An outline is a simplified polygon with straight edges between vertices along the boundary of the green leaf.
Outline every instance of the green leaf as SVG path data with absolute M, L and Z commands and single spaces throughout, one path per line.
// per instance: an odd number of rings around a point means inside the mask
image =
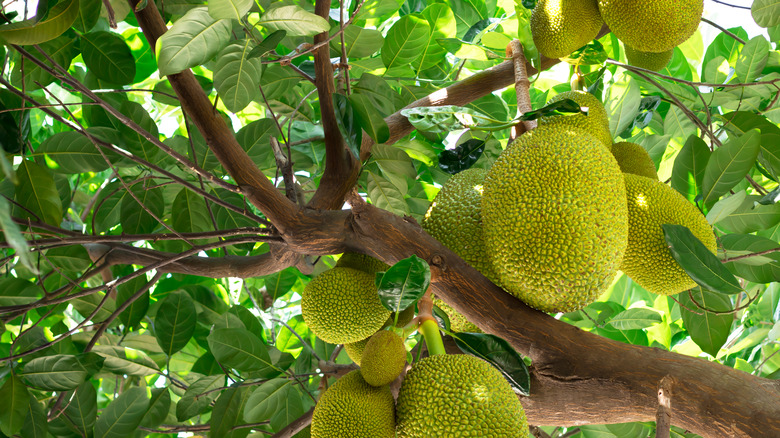
M 367 29 L 354 25 L 350 25 L 345 27 L 343 32 L 346 49 L 345 51 L 348 58 L 360 58 L 369 57 L 381 49 L 384 39 L 381 32 L 375 29 Z M 331 54 L 341 54 L 341 48 L 340 39 L 336 38 L 330 41 Z
M 243 417 L 246 422 L 260 422 L 270 419 L 283 403 L 288 396 L 292 385 L 291 381 L 285 378 L 277 378 L 264 383 L 251 394 L 244 410 Z
M 105 297 L 105 293 L 101 292 L 97 292 L 92 294 L 77 298 L 70 302 L 73 307 L 85 318 L 89 318 L 96 323 L 104 321 L 111 316 L 116 307 L 115 303 L 115 299 L 109 296 L 94 316 L 90 318 L 90 316 L 98 307 Z
M 72 26 L 81 33 L 87 33 L 96 25 L 100 16 L 101 8 L 101 0 L 79 0 L 79 12 Z
M 90 139 L 78 132 L 73 131 L 59 132 L 45 139 L 36 150 L 37 153 L 44 153 L 60 166 L 56 171 L 72 174 L 90 172 L 99 172 L 109 168 L 109 163 L 118 161 L 119 157 L 116 153 L 105 149 L 101 150 Z M 101 139 L 101 134 L 112 132 L 118 134 L 118 132 L 109 128 L 96 127 L 87 129 L 87 132 Z
M 711 155 L 711 153 L 705 142 L 695 135 L 691 135 L 675 159 L 672 172 L 671 186 L 685 197 L 692 203 L 701 191 L 701 188 L 705 170 Z
M 307 11 L 296 5 L 288 5 L 274 8 L 267 11 L 256 24 L 272 31 L 282 30 L 286 31 L 288 36 L 313 36 L 319 33 L 326 32 L 331 28 L 328 21 L 321 17 Z
M 417 177 L 417 172 L 413 165 L 410 157 L 400 149 L 395 147 L 381 144 L 377 144 L 372 149 L 372 157 L 374 161 L 379 167 L 383 174 L 401 190 L 405 191 L 409 185 L 409 181 L 414 181 Z
M 383 117 L 372 103 L 370 99 L 363 95 L 355 93 L 348 97 L 357 117 L 357 120 L 362 129 L 378 144 L 386 142 L 390 136 L 389 128 Z
M 735 73 L 742 83 L 750 83 L 755 81 L 761 74 L 767 62 L 771 48 L 770 44 L 763 35 L 757 35 L 747 42 L 741 51 L 735 67 Z
M 192 233 L 211 231 L 213 227 L 207 206 L 203 197 L 193 192 L 186 188 L 182 188 L 173 201 L 172 208 L 174 212 L 172 223 L 174 229 L 180 232 L 194 232 Z
M 65 399 L 69 401 L 62 416 L 63 416 L 66 430 L 71 433 L 76 432 L 76 436 L 91 436 L 96 422 L 98 409 L 97 404 L 97 393 L 91 382 L 87 381 L 82 384 L 73 392 L 67 393 Z M 53 421 L 50 425 L 50 429 L 60 429 Z M 59 436 L 60 434 L 52 430 L 55 436 Z
M 261 85 L 266 98 L 269 100 L 277 99 L 286 93 L 301 81 L 301 77 L 289 68 L 276 64 L 271 64 L 264 69 L 261 79 Z
M 95 425 L 94 438 L 124 438 L 130 435 L 140 424 L 149 406 L 149 401 L 145 388 L 137 387 L 126 389 L 103 410 Z
M 275 300 L 291 291 L 298 279 L 295 269 L 288 268 L 273 274 L 264 277 L 264 284 L 266 289 L 266 293 Z
M 195 331 L 197 322 L 197 312 L 193 301 L 189 294 L 183 291 L 173 291 L 162 302 L 157 311 L 154 324 L 154 333 L 157 340 L 164 353 L 169 357 L 183 348 L 189 341 Z
M 92 351 L 104 357 L 103 369 L 118 375 L 145 376 L 159 373 L 159 368 L 156 364 L 147 354 L 142 351 L 118 346 L 98 345 Z
M 733 305 L 728 297 L 721 294 L 711 292 L 696 287 L 687 293 L 678 294 L 678 299 L 681 305 L 680 310 L 684 327 L 690 335 L 692 340 L 705 352 L 715 357 L 718 351 L 725 343 L 729 335 L 732 323 L 734 319 L 731 313 L 719 314 L 708 311 L 727 312 L 733 309 Z
M 385 272 L 376 274 L 376 282 L 379 295 L 383 305 L 388 309 L 395 312 L 402 311 L 419 300 L 429 288 L 431 277 L 430 268 L 427 263 L 415 255 L 402 260 L 392 266 Z
M 154 232 L 158 225 L 158 220 L 155 218 L 161 218 L 165 207 L 163 198 L 162 189 L 158 187 L 153 187 L 154 183 L 151 179 L 140 184 L 133 185 L 130 190 L 135 197 L 131 196 L 125 196 L 121 202 L 121 206 L 120 223 L 124 232 L 128 234 L 141 234 Z M 145 188 L 148 184 L 151 188 Z
M 384 64 L 388 69 L 395 67 L 405 66 L 410 64 L 422 55 L 424 50 L 430 37 L 430 26 L 427 20 L 419 14 L 409 14 L 402 17 L 391 27 L 386 36 L 381 52 L 381 57 Z
M 204 63 L 216 55 L 229 42 L 231 35 L 231 20 L 214 20 L 209 14 L 207 7 L 197 7 L 190 10 L 182 17 L 175 22 L 172 27 L 157 40 L 156 46 L 157 60 L 160 77 L 176 73 Z
M 21 375 L 24 380 L 29 386 L 48 391 L 64 391 L 74 389 L 83 383 L 88 376 L 87 370 L 81 364 L 76 356 L 61 354 L 45 356 L 34 359 L 26 364 Z
M 753 18 L 759 26 L 766 28 L 780 24 L 780 0 L 754 0 L 754 1 L 751 7 L 751 13 Z
M 767 283 L 780 281 L 780 252 L 774 252 L 763 255 L 744 258 L 725 264 L 734 274 L 753 282 L 760 283 Z M 778 243 L 768 238 L 752 235 L 729 234 L 720 237 L 720 242 L 723 246 L 725 256 L 730 258 L 738 256 L 758 253 L 775 249 L 779 247 Z
M 29 251 L 29 247 L 17 224 L 12 220 L 11 215 L 12 207 L 4 197 L 0 196 L 0 227 L 2 230 L 6 241 L 15 252 L 18 257 L 20 262 L 24 267 L 32 272 L 37 274 L 38 270 L 32 257 Z M 27 303 L 18 303 L 22 305 Z M 5 305 L 13 305 L 11 304 L 2 304 Z M 1 297 L 0 302 L 3 302 Z
M 81 40 L 82 57 L 88 69 L 100 79 L 119 85 L 132 84 L 136 71 L 136 61 L 129 47 L 123 38 L 115 33 L 103 31 L 97 31 L 82 35 Z
M 233 368 L 239 371 L 254 371 L 262 369 L 271 364 L 271 361 L 266 348 L 258 337 L 254 334 L 245 329 L 235 328 L 221 328 L 213 331 L 209 335 L 207 339 L 210 350 L 217 360 L 224 366 Z
M 204 412 L 219 395 L 221 391 L 215 391 L 224 385 L 225 379 L 225 375 L 215 375 L 211 376 L 206 376 L 199 379 L 190 385 L 177 403 L 176 410 L 176 416 L 178 421 L 184 421 Z
M 477 126 L 488 126 L 499 122 L 480 112 L 469 108 L 447 105 L 448 106 L 426 107 L 418 107 L 403 109 L 401 111 L 401 115 L 405 116 L 412 125 L 418 130 L 439 133 L 448 133 L 455 130 Z
M 149 428 L 155 428 L 161 424 L 167 417 L 170 409 L 171 401 L 171 397 L 170 392 L 167 387 L 162 388 L 155 388 L 151 390 L 151 398 L 149 402 L 149 406 L 143 418 L 140 423 L 141 426 Z
M 757 195 L 749 195 L 743 200 L 732 213 L 719 222 L 720 227 L 731 232 L 741 234 L 751 233 L 756 231 L 768 229 L 780 222 L 780 204 L 761 205 L 758 202 L 762 197 Z
M 46 438 L 48 433 L 48 424 L 46 412 L 39 402 L 31 393 L 29 409 L 26 414 L 23 426 L 20 432 L 22 438 Z
M 210 16 L 216 20 L 223 19 L 230 19 L 239 20 L 246 15 L 254 4 L 252 0 L 210 0 L 208 3 L 208 11 Z
M 120 133 L 121 137 L 124 142 L 124 148 L 134 155 L 152 163 L 156 163 L 156 157 L 160 154 L 160 149 L 145 137 L 123 122 L 113 119 L 110 121 Z M 156 138 L 159 134 L 157 124 L 140 103 L 129 101 L 123 101 L 119 108 L 121 113 L 128 117 L 152 136 Z
M 395 185 L 386 179 L 379 175 L 369 171 L 368 176 L 367 193 L 369 198 L 374 205 L 398 215 L 404 215 L 409 214 L 409 208 L 404 199 L 404 193 L 401 193 Z
M 737 294 L 743 291 L 738 281 L 709 249 L 695 237 L 688 228 L 680 225 L 664 224 L 662 226 L 666 241 L 674 258 L 692 279 L 698 284 L 711 291 L 726 294 Z
M 262 40 L 259 44 L 252 49 L 247 56 L 247 59 L 250 59 L 263 56 L 270 51 L 274 50 L 277 46 L 286 36 L 287 32 L 283 30 L 279 30 L 273 32 Z
M 7 44 L 28 45 L 39 44 L 53 39 L 64 33 L 75 21 L 79 13 L 79 0 L 64 0 L 53 7 L 48 13 L 45 19 L 38 21 L 39 16 L 26 20 L 0 26 L 0 40 Z
M 254 58 L 250 59 L 248 56 L 253 46 L 251 40 L 246 39 L 229 45 L 219 53 L 217 63 L 214 69 L 214 85 L 227 109 L 233 112 L 240 112 L 259 95 L 259 90 L 262 64 L 260 59 Z
M 231 438 L 242 438 L 247 436 L 250 432 L 250 428 L 244 428 L 234 429 L 234 427 L 245 423 L 242 419 L 245 406 L 251 392 L 249 387 L 242 386 L 229 388 L 223 392 L 216 401 L 212 415 L 210 431 L 210 437 Z
M 619 330 L 631 330 L 648 328 L 662 322 L 662 315 L 655 310 L 647 308 L 630 308 L 616 315 L 608 321 L 608 324 Z
M 718 198 L 726 193 L 742 180 L 752 167 L 758 155 L 760 148 L 760 133 L 758 129 L 754 129 L 744 134 L 731 140 L 713 152 L 707 164 L 702 181 L 702 193 L 705 204 L 710 205 L 714 204 Z
M 53 265 L 66 271 L 75 272 L 80 272 L 85 270 L 91 266 L 92 262 L 86 249 L 82 246 L 73 246 L 53 248 L 46 251 L 46 257 Z
M 28 390 L 19 377 L 12 373 L 0 388 L 0 432 L 6 435 L 11 436 L 17 434 L 21 429 L 28 411 L 30 402 L 30 397 Z
M 62 218 L 63 210 L 60 198 L 53 178 L 47 169 L 31 161 L 23 160 L 16 170 L 19 181 L 15 193 L 15 200 L 33 214 L 23 211 L 19 211 L 19 216 L 23 218 L 31 217 L 34 221 L 38 218 L 48 224 L 59 228 Z
M 132 328 L 138 325 L 144 318 L 148 310 L 150 303 L 150 293 L 148 290 L 138 298 L 128 307 L 120 313 L 119 318 L 123 325 L 128 328 Z M 139 276 L 117 286 L 117 302 L 122 303 L 126 302 L 139 290 L 147 283 L 145 276 Z
M 49 85 L 55 80 L 54 76 L 50 74 L 32 61 L 24 58 L 21 62 L 17 62 L 12 71 L 11 79 L 14 84 L 21 88 L 23 82 L 28 91 Z M 66 69 L 70 66 L 73 58 L 77 53 L 74 47 L 77 39 L 64 35 L 41 44 L 41 49 L 45 51 L 49 56 L 53 60 L 59 65 Z M 52 69 L 53 65 L 46 59 L 43 64 Z
M 434 66 L 444 60 L 446 56 L 446 50 L 439 44 L 436 41 L 456 34 L 457 28 L 455 17 L 452 11 L 446 4 L 440 3 L 433 3 L 428 6 L 420 13 L 427 21 L 430 27 L 431 31 L 419 57 L 413 62 L 412 67 L 417 71 L 425 70 Z
M 502 373 L 514 390 L 526 396 L 530 394 L 530 374 L 526 365 L 521 356 L 504 340 L 494 335 L 473 333 L 452 333 L 451 335 L 460 349 L 465 353 L 478 357 L 492 364 Z
M 668 135 L 672 138 L 679 138 L 681 139 L 692 132 L 696 132 L 694 124 L 685 114 L 682 109 L 676 106 L 672 106 L 664 118 L 664 134 Z
M 610 131 L 613 137 L 616 137 L 632 125 L 639 111 L 642 98 L 639 85 L 632 77 L 627 74 L 623 74 L 608 88 L 608 92 L 604 102 L 609 122 Z
M 736 211 L 745 200 L 747 196 L 746 191 L 741 191 L 721 199 L 711 208 L 706 217 L 707 221 L 712 225 L 713 225 L 721 221 Z
M 276 164 L 272 150 L 269 146 L 270 138 L 278 135 L 278 129 L 273 119 L 261 118 L 246 125 L 237 132 L 236 139 L 252 160 L 261 170 L 275 169 Z
M 281 402 L 278 411 L 270 418 L 270 425 L 273 430 L 278 432 L 303 415 L 304 411 L 302 400 L 302 396 L 299 389 L 293 385 L 288 392 L 288 396 Z

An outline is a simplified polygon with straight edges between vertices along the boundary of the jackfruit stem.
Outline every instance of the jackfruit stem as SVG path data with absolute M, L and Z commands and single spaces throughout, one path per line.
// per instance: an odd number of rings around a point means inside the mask
M 439 327 L 434 318 L 427 318 L 423 320 L 418 329 L 425 339 L 427 349 L 431 356 L 438 355 L 442 355 L 446 354 Z

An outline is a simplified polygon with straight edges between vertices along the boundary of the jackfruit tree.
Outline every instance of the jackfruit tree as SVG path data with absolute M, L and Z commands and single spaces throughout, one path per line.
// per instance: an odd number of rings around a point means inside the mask
M 0 438 L 194 436 L 228 437 L 415 436 L 456 431 L 466 436 L 605 437 L 780 437 L 780 7 L 776 0 L 750 2 L 629 0 L 554 1 L 380 0 L 156 0 L 11 1 L 0 12 Z M 511 412 L 486 425 L 471 398 L 526 412 L 527 425 Z M 454 201 L 429 229 L 424 219 L 438 193 Z M 392 348 L 368 348 L 375 333 L 393 339 Z M 400 275 L 409 263 L 425 269 Z M 477 174 L 481 183 L 455 183 Z

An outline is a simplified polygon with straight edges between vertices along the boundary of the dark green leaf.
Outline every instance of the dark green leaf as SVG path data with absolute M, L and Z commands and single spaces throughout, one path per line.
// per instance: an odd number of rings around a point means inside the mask
M 711 155 L 710 151 L 706 144 L 702 139 L 695 135 L 691 135 L 677 156 L 674 162 L 671 181 L 671 186 L 685 197 L 692 202 L 698 195 L 701 191 L 702 183 L 706 167 Z
M 154 328 L 155 336 L 164 353 L 169 357 L 183 348 L 189 341 L 195 330 L 197 322 L 197 315 L 195 306 L 191 297 L 185 291 L 176 291 L 171 293 L 163 300 L 158 309 L 155 319 Z
M 210 406 L 211 402 L 217 398 L 221 392 L 217 390 L 224 385 L 225 379 L 225 375 L 214 375 L 202 377 L 190 385 L 181 397 L 176 406 L 176 416 L 179 421 L 184 421 L 204 412 Z
M 29 408 L 30 398 L 27 387 L 23 383 L 21 379 L 12 373 L 0 388 L 0 432 L 10 436 L 18 433 L 22 427 Z
M 439 156 L 439 167 L 447 173 L 454 174 L 469 168 L 480 158 L 485 148 L 486 141 L 478 139 L 470 139 L 459 145 L 453 150 L 444 150 Z
M 259 44 L 252 49 L 247 56 L 247 59 L 253 59 L 251 58 L 261 57 L 270 51 L 274 50 L 281 41 L 285 38 L 286 34 L 286 30 L 278 30 L 273 32 L 262 40 Z
M 515 390 L 526 396 L 530 394 L 530 375 L 527 367 L 521 356 L 504 340 L 494 335 L 473 333 L 453 333 L 452 335 L 458 346 L 462 351 L 487 361 L 501 371 L 504 376 Z
M 147 411 L 149 404 L 149 400 L 145 388 L 137 387 L 133 387 L 124 390 L 121 395 L 112 401 L 102 412 L 95 425 L 94 434 L 95 438 L 124 438 L 132 434 L 139 425 Z
M 170 392 L 167 387 L 163 388 L 155 388 L 151 390 L 151 398 L 149 402 L 149 406 L 140 424 L 141 426 L 149 428 L 155 428 L 163 422 L 169 413 L 171 402 L 171 397 Z
M 145 376 L 159 373 L 159 368 L 154 361 L 151 360 L 147 354 L 142 351 L 118 346 L 98 345 L 92 351 L 104 357 L 103 367 L 108 371 L 118 375 Z
M 128 234 L 141 234 L 153 232 L 157 227 L 165 208 L 163 196 L 161 188 L 157 187 L 153 187 L 154 181 L 148 180 L 130 187 L 131 194 L 129 194 L 122 199 L 119 219 L 124 232 Z
M 711 205 L 743 179 L 753 166 L 760 150 L 760 133 L 758 129 L 754 129 L 741 136 L 729 141 L 713 152 L 707 164 L 702 182 L 702 193 L 705 204 Z
M 142 321 L 148 310 L 150 302 L 150 292 L 147 290 L 119 315 L 122 324 L 129 328 L 135 327 Z M 147 281 L 145 276 L 139 276 L 129 281 L 117 286 L 117 302 L 121 303 L 125 303 L 145 285 Z
M 53 265 L 66 271 L 76 272 L 80 272 L 85 270 L 91 266 L 92 262 L 85 248 L 81 246 L 69 246 L 65 247 L 53 248 L 46 251 L 46 257 Z
M 267 276 L 263 279 L 267 294 L 275 300 L 291 291 L 298 279 L 294 269 L 289 268 Z
M 119 85 L 129 84 L 133 81 L 136 71 L 135 59 L 130 49 L 123 38 L 111 32 L 97 31 L 82 35 L 81 40 L 82 57 L 88 69 L 100 79 Z
M 369 98 L 360 94 L 352 94 L 349 98 L 351 105 L 355 112 L 359 126 L 377 143 L 384 143 L 389 139 L 390 135 L 389 128 L 382 115 L 377 110 Z
M 715 292 L 726 294 L 737 294 L 743 291 L 738 281 L 709 249 L 695 237 L 688 228 L 680 225 L 664 224 L 662 226 L 666 241 L 674 258 L 692 279 L 701 286 Z
M 724 254 L 727 258 L 744 257 L 725 264 L 734 274 L 753 282 L 760 283 L 767 283 L 780 281 L 780 252 L 773 252 L 757 256 L 749 256 L 749 255 L 773 250 L 779 247 L 778 243 L 773 240 L 763 237 L 748 234 L 744 235 L 735 234 L 721 235 L 720 242 L 723 246 Z
M 48 423 L 46 414 L 43 407 L 34 396 L 30 393 L 30 404 L 20 433 L 23 438 L 46 438 L 48 431 Z
M 59 354 L 55 355 L 39 357 L 25 364 L 23 371 L 21 375 L 24 380 L 29 386 L 48 391 L 64 391 L 76 388 L 85 381 L 88 376 L 87 370 L 81 364 L 76 356 L 70 355 Z
M 705 352 L 713 356 L 717 355 L 718 350 L 724 345 L 729 335 L 731 326 L 734 319 L 731 313 L 717 314 L 709 311 L 720 312 L 727 312 L 733 309 L 733 305 L 728 297 L 721 294 L 710 292 L 700 288 L 696 288 L 677 296 L 681 306 L 681 313 L 684 327 L 690 335 L 692 340 Z
M 260 422 L 270 419 L 280 408 L 288 397 L 293 385 L 291 381 L 285 378 L 277 378 L 264 383 L 251 394 L 244 410 L 243 415 L 243 419 L 248 422 Z
M 239 371 L 254 371 L 262 369 L 271 364 L 271 361 L 266 348 L 258 337 L 254 334 L 245 329 L 235 328 L 221 328 L 213 331 L 207 338 L 210 349 L 215 358 L 224 366 L 233 368 Z
M 430 285 L 430 269 L 427 262 L 413 254 L 411 257 L 401 260 L 391 267 L 385 272 L 376 274 L 376 281 L 379 295 L 383 305 L 388 309 L 395 312 L 399 312 L 412 305 L 422 297 Z
M 30 271 L 36 273 L 38 272 L 31 255 L 29 251 L 29 247 L 27 241 L 21 233 L 19 226 L 12 220 L 11 215 L 12 209 L 6 198 L 0 196 L 0 226 L 5 237 L 5 240 L 15 252 L 19 259 L 21 264 Z M 3 291 L 0 293 L 0 302 L 5 302 Z M 26 304 L 34 300 L 34 299 L 25 303 L 18 304 Z M 14 305 L 12 304 L 2 304 L 5 305 Z
M 31 212 L 19 211 L 19 215 L 23 218 L 29 217 L 35 220 L 39 220 L 53 226 L 59 227 L 62 219 L 63 208 L 53 177 L 47 169 L 31 161 L 23 160 L 16 171 L 19 181 L 15 193 L 15 201 Z
M 230 438 L 244 438 L 250 433 L 250 428 L 244 428 L 234 429 L 235 426 L 246 424 L 243 420 L 243 413 L 248 399 L 251 392 L 247 386 L 227 388 L 216 401 L 212 415 L 210 434 L 211 437 Z
M 96 422 L 98 409 L 97 404 L 97 393 L 91 382 L 87 381 L 82 384 L 76 389 L 75 394 L 67 393 L 71 397 L 66 398 L 70 401 L 65 410 L 64 414 L 67 418 L 67 422 L 76 429 L 80 436 L 89 436 L 92 432 Z

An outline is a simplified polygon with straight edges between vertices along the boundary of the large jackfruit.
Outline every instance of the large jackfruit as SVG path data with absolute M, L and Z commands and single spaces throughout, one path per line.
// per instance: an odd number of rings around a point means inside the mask
M 414 364 L 402 383 L 397 402 L 397 437 L 403 438 L 456 437 L 514 438 L 530 438 L 525 413 L 516 395 L 499 371 L 481 359 L 465 355 L 438 355 L 425 358 Z
M 350 437 L 373 438 L 391 438 L 395 437 L 394 399 L 388 386 L 376 387 L 367 384 L 357 369 L 347 374 L 340 379 L 321 396 L 314 409 L 311 426 L 311 438 L 343 438 Z
M 622 172 L 643 176 L 656 180 L 659 180 L 654 163 L 648 153 L 642 146 L 635 143 L 627 142 L 619 142 L 612 145 L 612 153 L 616 160 Z
M 658 53 L 637 51 L 630 47 L 625 45 L 626 58 L 629 65 L 638 67 L 653 71 L 660 71 L 668 64 L 672 57 L 674 52 L 674 49 Z
M 541 54 L 550 58 L 558 58 L 565 57 L 595 38 L 603 25 L 596 0 L 539 0 L 531 13 L 530 24 L 534 43 Z
M 604 21 L 618 38 L 633 49 L 645 52 L 661 53 L 672 49 L 685 41 L 697 30 L 703 12 L 703 0 L 598 0 L 599 10 Z
M 711 227 L 700 211 L 676 191 L 662 182 L 636 175 L 624 174 L 627 195 L 629 226 L 628 246 L 621 265 L 621 270 L 638 284 L 654 294 L 673 295 L 693 287 L 697 284 L 690 278 L 674 259 L 665 240 L 662 224 L 685 225 L 709 249 L 714 253 L 717 249 L 715 237 Z
M 394 332 L 386 330 L 381 330 L 370 337 L 365 347 L 361 358 L 360 371 L 363 377 L 367 383 L 373 386 L 381 386 L 389 384 L 399 376 L 405 367 L 407 354 L 403 339 Z
M 522 136 L 499 156 L 485 179 L 482 205 L 486 248 L 503 287 L 529 305 L 546 312 L 565 312 L 577 310 L 596 300 L 614 278 L 626 247 L 628 230 L 623 176 L 611 153 L 595 138 L 580 130 L 555 126 L 540 127 Z
M 391 313 L 382 304 L 372 275 L 355 269 L 337 267 L 322 273 L 315 278 L 305 287 L 301 303 L 301 309 L 304 320 L 314 334 L 324 341 L 335 344 L 356 342 L 368 337 L 381 328 Z
M 355 269 L 372 274 L 389 269 L 389 265 L 385 264 L 385 263 L 370 256 L 358 253 L 350 252 L 345 252 L 339 259 L 336 264 L 336 267 L 342 267 Z
M 370 338 L 369 337 L 362 340 L 350 343 L 344 344 L 344 349 L 349 357 L 356 365 L 360 366 L 363 353 L 368 342 Z
M 583 107 L 588 107 L 588 115 L 582 113 L 571 115 L 557 115 L 542 117 L 539 121 L 539 125 L 560 126 L 578 128 L 583 130 L 601 141 L 609 151 L 612 146 L 612 138 L 609 127 L 609 122 L 606 111 L 602 103 L 593 95 L 587 92 L 581 91 L 569 91 L 557 95 L 549 99 L 547 103 L 549 104 L 566 99 L 570 99 Z
M 449 319 L 450 325 L 450 329 L 455 332 L 478 333 L 482 333 L 482 330 L 453 308 L 440 299 L 434 296 L 433 299 L 433 303 L 438 307 L 444 311 Z

